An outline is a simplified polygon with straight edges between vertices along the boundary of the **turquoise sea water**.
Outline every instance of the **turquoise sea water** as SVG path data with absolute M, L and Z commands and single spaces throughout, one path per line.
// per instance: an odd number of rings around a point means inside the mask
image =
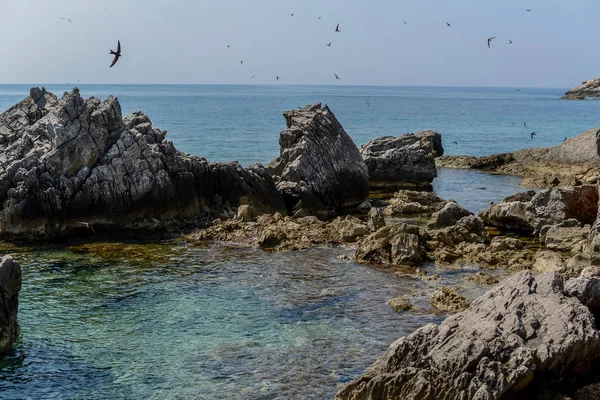
M 395 340 L 427 322 L 438 322 L 445 317 L 433 311 L 427 300 L 433 284 L 339 259 L 340 255 L 352 255 L 352 251 L 344 247 L 272 254 L 260 250 L 221 246 L 197 247 L 166 238 L 113 238 L 89 236 L 72 242 L 34 246 L 0 247 L 0 254 L 13 253 L 24 266 L 24 279 L 20 302 L 21 338 L 12 352 L 0 358 L 0 399 L 67 399 L 254 399 L 331 398 L 339 387 L 363 371 Z M 166 129 L 178 149 L 214 160 L 238 160 L 244 165 L 272 160 L 278 153 L 278 132 L 285 127 L 281 111 L 320 101 L 328 103 L 350 135 L 360 145 L 375 137 L 431 128 L 442 132 L 447 154 L 483 155 L 537 145 L 552 145 L 600 124 L 595 116 L 600 102 L 557 101 L 563 90 L 539 89 L 429 88 L 228 86 L 80 86 L 83 96 L 118 96 L 125 113 L 142 108 L 159 128 Z M 516 178 L 463 170 L 443 169 L 433 185 L 443 198 L 453 198 L 475 212 L 520 189 Z M 427 271 L 443 275 L 436 284 L 462 285 L 464 294 L 472 298 L 485 291 L 462 280 L 475 267 L 444 271 L 427 264 Z M 0 85 L 0 111 L 27 95 L 29 85 Z M 385 302 L 395 296 L 407 296 L 420 310 L 397 314 Z M 97 251 L 72 246 L 88 242 L 110 242 Z M 71 86 L 46 86 L 57 95 Z M 539 133 L 533 141 L 528 137 L 532 129 Z M 511 124 L 526 121 L 531 129 Z

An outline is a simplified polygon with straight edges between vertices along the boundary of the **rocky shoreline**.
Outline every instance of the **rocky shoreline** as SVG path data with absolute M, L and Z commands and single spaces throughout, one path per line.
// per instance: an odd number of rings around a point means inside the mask
M 591 78 L 590 80 L 584 81 L 579 85 L 572 88 L 566 92 L 562 99 L 579 100 L 584 100 L 588 98 L 595 98 L 600 97 L 600 78 Z
M 498 399 L 504 396 L 540 394 L 540 387 L 551 381 L 553 393 L 572 393 L 595 381 L 587 374 L 600 356 L 600 335 L 595 326 L 599 297 L 600 233 L 598 176 L 600 148 L 598 130 L 591 130 L 558 146 L 479 158 L 443 156 L 441 134 L 431 131 L 375 139 L 359 149 L 327 106 L 317 104 L 284 113 L 287 128 L 279 134 L 280 156 L 269 164 L 243 168 L 237 163 L 214 163 L 178 151 L 140 110 L 123 118 L 119 102 L 111 97 L 104 101 L 82 98 L 76 88 L 59 98 L 43 89 L 31 88 L 30 96 L 0 115 L 0 239 L 39 239 L 122 230 L 169 230 L 180 233 L 183 226 L 195 230 L 180 237 L 191 244 L 221 243 L 260 248 L 267 251 L 296 251 L 317 247 L 345 246 L 355 253 L 350 259 L 400 275 L 434 282 L 440 277 L 423 271 L 427 262 L 444 269 L 477 266 L 468 280 L 478 285 L 494 285 L 499 281 L 486 270 L 500 269 L 515 274 L 472 303 L 457 288 L 432 284 L 431 305 L 440 312 L 460 312 L 439 325 L 428 325 L 397 341 L 371 368 L 340 391 L 337 398 L 467 398 Z M 454 201 L 440 198 L 433 192 L 413 189 L 431 189 L 437 166 L 479 169 L 524 177 L 524 183 L 549 189 L 514 194 L 476 215 Z M 6 312 L 0 323 L 0 350 L 8 348 L 19 334 L 16 314 L 20 284 L 20 265 L 6 256 L 0 269 Z M 410 299 L 392 298 L 389 305 L 400 312 L 411 312 Z

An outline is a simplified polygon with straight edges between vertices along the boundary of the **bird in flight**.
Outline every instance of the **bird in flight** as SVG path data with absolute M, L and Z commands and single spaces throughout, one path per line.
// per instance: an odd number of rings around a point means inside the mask
M 318 19 L 319 20 L 323 17 L 319 16 Z
M 367 100 L 366 103 L 369 108 L 370 106 L 370 104 Z
M 403 23 L 406 24 L 407 24 L 406 21 L 403 20 Z
M 276 76 L 276 80 L 278 81 L 280 79 L 279 76 Z
M 71 23 L 73 22 L 68 18 L 67 18 L 70 24 Z
M 488 48 L 490 48 L 491 41 L 497 37 L 491 37 L 487 39 Z
M 508 44 L 512 44 L 513 43 L 512 40 L 511 41 L 510 39 Z
M 254 76 L 251 76 L 251 79 L 255 78 L 256 75 L 252 75 Z
M 339 29 L 339 24 L 337 24 L 335 31 L 336 32 L 341 32 Z
M 76 222 L 76 224 L 84 226 L 91 230 L 95 235 L 96 233 L 96 232 L 92 226 L 92 225 L 87 222 Z
M 447 21 L 446 24 L 448 27 L 452 27 L 451 26 Z
M 112 68 L 116 63 L 121 56 L 121 48 L 120 41 L 118 41 L 118 44 L 116 52 L 112 50 L 108 53 L 114 55 L 113 61 L 112 62 L 109 68 Z
M 513 120 L 512 125 L 515 126 L 516 126 Z
M 291 16 L 292 17 L 295 15 L 292 13 Z
M 230 48 L 230 45 L 227 45 L 227 48 Z
M 526 9 L 527 13 L 528 12 L 532 11 L 532 9 Z
M 515 91 L 520 91 L 522 89 L 519 88 Z
M 240 63 L 243 64 L 243 60 L 242 59 Z
M 531 139 L 533 139 L 533 138 L 536 134 L 536 132 L 532 132 L 530 136 L 531 136 Z
M 335 75 L 335 79 L 338 80 L 340 80 L 339 76 L 337 74 L 333 74 Z
M 458 145 L 458 143 L 456 141 L 452 142 L 456 145 Z
M 527 127 L 526 122 L 525 120 L 524 123 L 524 127 Z
M 330 42 L 326 44 L 328 45 L 326 46 L 330 47 L 331 46 L 331 42 Z

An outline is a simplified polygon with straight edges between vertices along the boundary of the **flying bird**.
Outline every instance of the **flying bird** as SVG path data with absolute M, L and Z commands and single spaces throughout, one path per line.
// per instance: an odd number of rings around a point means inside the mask
M 280 79 L 279 76 L 276 76 L 276 80 L 278 81 Z
M 524 127 L 527 127 L 526 122 L 525 120 L 524 123 Z
M 532 9 L 526 9 L 527 13 L 528 12 L 532 11 Z
M 230 48 L 230 45 L 227 45 L 227 48 Z
M 339 29 L 339 24 L 337 24 L 335 31 L 336 32 L 341 32 Z
M 508 44 L 512 44 L 513 43 L 512 40 L 509 40 Z
M 335 79 L 337 80 L 341 80 L 340 79 L 337 74 L 333 74 L 335 75 Z
M 256 75 L 252 75 L 254 76 L 251 76 L 251 79 L 255 78 Z
M 515 126 L 516 126 L 513 120 L 512 125 Z
M 452 27 L 451 26 L 447 21 L 446 24 L 448 27 Z
M 533 132 L 530 134 L 531 138 L 532 140 L 533 138 L 536 134 L 536 132 Z
M 292 13 L 291 16 L 292 17 L 295 15 Z
M 326 46 L 330 47 L 331 46 L 331 42 L 330 42 L 326 44 L 328 45 Z
M 109 68 L 112 68 L 116 63 L 121 56 L 121 48 L 120 41 L 118 41 L 117 51 L 110 50 L 109 54 L 115 55 L 114 56 L 114 58 Z
M 241 64 L 243 64 L 243 60 L 241 60 Z
M 370 106 L 370 104 L 367 100 L 366 103 L 369 108 Z
M 458 145 L 458 143 L 456 141 L 452 142 L 456 145 Z
M 406 21 L 403 20 L 403 23 L 406 24 L 407 24 Z
M 319 16 L 318 19 L 319 20 L 323 17 Z
M 487 39 L 488 48 L 490 48 L 491 41 L 497 37 L 491 37 Z
M 519 87 L 516 91 L 517 91 L 517 92 L 521 90 Z
M 73 22 L 68 18 L 67 18 L 70 24 L 71 23 Z

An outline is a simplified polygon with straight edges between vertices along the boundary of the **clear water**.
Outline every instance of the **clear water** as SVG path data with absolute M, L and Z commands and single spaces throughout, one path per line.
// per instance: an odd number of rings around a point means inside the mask
M 63 246 L 36 248 L 17 255 L 25 267 L 20 312 L 22 338 L 14 350 L 0 361 L 0 392 L 2 398 L 133 399 L 248 398 L 253 399 L 330 398 L 340 386 L 360 373 L 396 339 L 429 322 L 438 322 L 444 317 L 432 312 L 427 296 L 433 290 L 427 282 L 406 278 L 337 258 L 342 254 L 352 254 L 347 248 L 323 249 L 266 255 L 260 250 L 216 246 L 205 248 L 168 242 L 154 245 L 129 245 L 111 256 L 77 252 Z M 440 284 L 462 284 L 468 297 L 476 297 L 484 290 L 463 281 L 465 270 L 439 271 L 428 265 L 431 273 L 443 273 Z M 395 296 L 408 296 L 419 311 L 396 313 L 385 302 Z
M 600 110 L 600 101 L 567 101 L 558 99 L 566 89 L 545 89 L 483 88 L 394 87 L 310 86 L 182 85 L 80 85 L 81 95 L 105 98 L 111 94 L 118 97 L 126 114 L 139 108 L 150 116 L 155 126 L 168 131 L 168 137 L 180 150 L 216 161 L 238 160 L 244 166 L 256 162 L 267 163 L 279 155 L 278 134 L 286 126 L 281 112 L 317 102 L 328 104 L 347 131 L 359 146 L 377 137 L 433 129 L 442 132 L 446 155 L 488 155 L 493 153 L 514 151 L 525 147 L 554 145 L 599 125 L 597 115 Z M 30 85 L 0 85 L 0 110 L 4 110 L 27 95 Z M 59 95 L 74 85 L 46 85 L 47 89 Z M 532 140 L 529 134 L 536 130 L 537 136 Z
M 468 270 L 437 271 L 431 264 L 425 268 L 443 277 L 435 283 L 412 279 L 339 259 L 339 255 L 353 253 L 346 248 L 318 249 L 294 253 L 269 254 L 259 250 L 215 246 L 204 248 L 156 239 L 126 246 L 117 245 L 102 253 L 76 251 L 64 244 L 40 247 L 0 247 L 0 254 L 14 253 L 25 269 L 19 317 L 23 335 L 12 352 L 0 358 L 0 398 L 113 399 L 330 398 L 342 384 L 361 373 L 396 339 L 429 322 L 439 322 L 444 316 L 432 311 L 427 299 L 435 284 L 460 284 L 471 299 L 486 289 L 462 281 Z M 111 94 L 118 96 L 125 113 L 142 108 L 159 128 L 170 130 L 168 136 L 181 150 L 216 160 L 239 160 L 243 165 L 269 161 L 278 155 L 278 132 L 285 127 L 281 111 L 320 101 L 329 104 L 348 132 L 359 145 L 382 135 L 394 135 L 431 128 L 443 133 L 447 154 L 483 155 L 537 145 L 552 145 L 597 125 L 595 118 L 600 102 L 573 102 L 556 100 L 564 90 L 537 89 L 431 88 L 236 86 L 81 86 L 82 94 L 104 98 Z M 519 190 L 519 179 L 471 171 L 443 169 L 433 186 L 442 197 L 454 199 L 476 212 Z M 0 85 L 0 111 L 27 96 L 29 85 Z M 397 314 L 385 302 L 395 296 L 407 296 L 421 310 Z M 58 95 L 71 86 L 46 85 Z M 532 129 L 539 131 L 533 142 L 528 136 Z M 92 236 L 87 240 L 100 241 L 108 239 Z M 530 128 L 518 126 L 525 119 Z

